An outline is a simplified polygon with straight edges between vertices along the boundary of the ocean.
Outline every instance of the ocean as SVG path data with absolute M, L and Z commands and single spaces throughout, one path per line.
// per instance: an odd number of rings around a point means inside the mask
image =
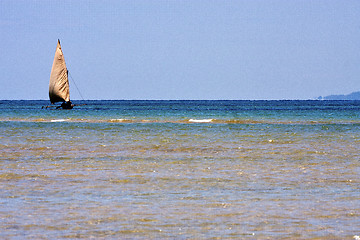
M 0 239 L 244 239 L 353 239 L 360 234 L 360 101 L 129 101 L 73 101 L 78 105 L 71 110 L 42 109 L 49 101 L 0 101 Z

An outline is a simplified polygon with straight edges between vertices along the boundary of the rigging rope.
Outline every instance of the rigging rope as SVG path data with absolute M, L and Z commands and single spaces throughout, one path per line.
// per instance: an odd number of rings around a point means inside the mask
M 79 94 L 83 101 L 85 101 L 85 100 L 82 95 L 78 87 L 77 86 L 75 81 L 72 77 L 69 71 L 68 70 L 68 75 L 69 75 L 77 90 Z

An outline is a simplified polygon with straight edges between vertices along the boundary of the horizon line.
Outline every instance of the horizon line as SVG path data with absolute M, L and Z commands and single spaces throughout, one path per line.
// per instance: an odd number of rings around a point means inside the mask
M 340 100 L 324 99 L 318 99 L 315 98 L 311 99 L 74 99 L 70 101 L 360 101 L 360 100 L 349 100 L 343 99 L 345 100 L 338 99 Z M 50 101 L 47 99 L 0 99 L 0 101 Z

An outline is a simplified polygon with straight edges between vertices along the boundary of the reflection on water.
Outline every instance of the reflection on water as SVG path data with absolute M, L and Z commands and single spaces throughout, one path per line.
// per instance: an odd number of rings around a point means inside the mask
M 72 122 L 0 121 L 0 223 L 0 238 L 9 239 L 105 238 L 111 239 L 353 239 L 353 235 L 359 235 L 360 209 L 360 125 L 336 121 L 344 115 L 339 115 L 332 124 L 318 124 L 235 123 L 229 124 L 213 122 L 187 123 L 169 122 L 167 117 L 160 122 L 139 123 L 95 121 Z M 192 119 L 209 119 L 214 116 L 199 118 Z M 14 113 L 14 118 L 23 118 Z M 359 122 L 359 117 L 351 119 Z

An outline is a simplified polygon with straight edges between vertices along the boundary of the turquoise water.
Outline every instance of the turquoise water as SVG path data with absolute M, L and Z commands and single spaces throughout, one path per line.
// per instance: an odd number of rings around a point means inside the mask
M 0 239 L 74 239 L 80 238 L 113 239 L 351 239 L 360 232 L 360 101 L 82 101 L 72 110 L 41 109 L 48 101 L 0 101 Z

